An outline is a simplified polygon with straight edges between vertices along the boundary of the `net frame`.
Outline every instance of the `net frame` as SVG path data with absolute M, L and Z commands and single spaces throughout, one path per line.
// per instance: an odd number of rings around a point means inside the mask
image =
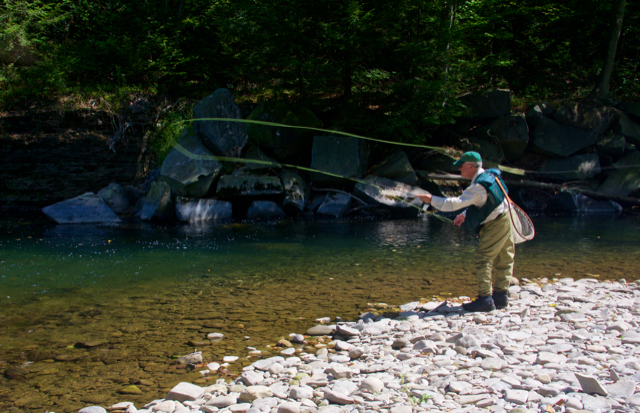
M 508 200 L 509 214 L 511 221 L 512 235 L 516 244 L 531 240 L 535 237 L 535 228 L 530 218 L 518 205 L 514 203 L 508 195 L 505 189 L 498 178 L 495 179 L 506 198 Z

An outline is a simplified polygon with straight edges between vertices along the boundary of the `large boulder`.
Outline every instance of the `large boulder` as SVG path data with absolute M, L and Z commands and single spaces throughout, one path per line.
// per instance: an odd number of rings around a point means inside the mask
M 112 211 L 117 214 L 121 214 L 130 208 L 131 204 L 128 196 L 124 188 L 120 185 L 115 183 L 111 183 L 106 187 L 100 190 L 97 195 L 102 198 Z
M 270 201 L 254 201 L 249 208 L 247 212 L 247 219 L 275 219 L 282 218 L 286 216 L 282 209 L 274 202 Z
M 401 182 L 391 180 L 375 176 L 367 176 L 363 181 L 356 184 L 353 191 L 353 195 L 356 196 L 369 204 L 377 204 L 385 210 L 393 215 L 406 216 L 417 216 L 420 211 L 420 207 L 423 203 L 416 195 L 426 195 L 430 193 L 418 187 L 408 185 Z
M 613 164 L 614 170 L 608 173 L 607 179 L 598 187 L 597 192 L 607 194 L 621 196 L 626 196 L 640 188 L 640 168 L 637 166 L 640 165 L 640 151 L 633 151 Z
M 240 111 L 234 101 L 233 96 L 227 89 L 218 89 L 210 95 L 205 98 L 194 107 L 193 111 L 194 123 L 193 122 L 195 132 L 201 137 L 204 144 L 215 153 L 219 155 L 237 157 L 241 153 L 242 149 L 248 142 L 248 135 L 244 124 L 240 122 L 210 121 L 206 120 L 200 121 L 196 119 L 213 118 L 236 119 L 242 119 Z
M 429 171 L 439 173 L 457 173 L 459 168 L 453 165 L 463 153 L 462 151 L 452 150 L 445 150 L 441 151 L 421 151 L 416 153 L 411 156 L 412 165 L 414 166 L 414 170 L 418 170 Z
M 464 189 L 459 183 L 458 181 L 454 181 L 443 179 L 435 179 L 431 177 L 432 173 L 425 171 L 415 170 L 419 180 L 419 186 L 428 192 L 434 195 L 444 197 L 453 197 L 459 195 Z
M 352 197 L 347 194 L 332 192 L 328 192 L 320 205 L 316 210 L 316 214 L 323 216 L 327 216 L 337 218 L 346 215 L 350 211 L 352 203 Z
M 545 117 L 552 117 L 556 110 L 551 104 L 547 103 L 541 103 L 533 106 L 526 111 L 525 117 L 529 130 L 533 130 L 537 127 L 540 120 Z
M 301 128 L 290 128 L 247 123 L 247 130 L 250 141 L 258 145 L 269 153 L 276 155 L 280 159 L 288 160 L 294 157 L 297 162 L 301 156 L 307 160 L 310 155 L 313 138 L 315 131 Z M 249 120 L 262 121 L 287 125 L 315 128 L 322 128 L 322 122 L 308 109 L 302 106 L 282 101 L 271 101 L 260 104 L 247 118 Z
M 465 94 L 458 98 L 462 104 L 468 108 L 469 112 L 468 118 L 473 121 L 479 121 L 495 119 L 509 115 L 511 111 L 511 92 L 508 90 L 495 89 L 490 91 Z
M 223 164 L 213 158 L 214 154 L 204 146 L 199 136 L 188 127 L 182 133 L 175 147 L 164 160 L 161 168 L 159 180 L 167 182 L 171 188 L 173 196 L 181 196 L 198 198 L 203 197 L 208 193 L 215 179 L 220 174 Z
M 273 159 L 262 152 L 257 146 L 253 145 L 248 145 L 250 146 L 247 152 L 243 158 L 245 160 L 244 164 L 244 168 L 249 171 L 255 172 L 260 171 L 267 171 L 276 168 L 281 168 L 280 164 Z
M 628 142 L 632 143 L 636 145 L 640 145 L 640 125 L 632 120 L 629 116 L 621 112 L 618 112 L 618 116 L 613 125 L 613 129 L 616 133 L 624 136 Z
M 537 174 L 547 179 L 568 180 L 584 180 L 593 177 L 601 172 L 599 158 L 597 154 L 584 154 L 582 155 L 576 155 L 566 158 L 557 158 L 551 159 L 546 162 L 538 169 Z
M 495 167 L 503 162 L 504 158 L 504 153 L 500 147 L 492 143 L 485 140 L 474 138 L 463 138 L 460 142 L 460 147 L 464 152 L 471 151 L 477 152 L 481 155 L 484 168 Z
M 276 176 L 257 176 L 242 174 L 235 174 L 231 175 L 224 175 L 219 179 L 216 191 L 217 196 L 224 199 L 229 199 L 237 197 L 249 197 L 262 196 L 281 195 L 284 189 L 280 178 Z
M 498 144 L 504 153 L 505 158 L 510 161 L 514 161 L 520 159 L 523 155 L 527 147 L 529 139 L 529 130 L 524 115 L 514 115 L 500 118 L 492 122 L 480 130 L 478 137 L 483 139 L 492 141 Z
M 602 154 L 616 156 L 620 156 L 624 154 L 626 146 L 626 141 L 624 136 L 611 133 L 600 136 L 596 142 L 596 149 L 599 154 Z
M 140 218 L 144 221 L 149 221 L 153 219 L 167 220 L 173 217 L 175 212 L 171 196 L 171 189 L 166 182 L 154 182 L 151 186 L 151 188 L 145 199 L 144 203 L 140 212 Z
M 509 188 L 509 195 L 512 201 L 516 203 L 518 206 L 527 211 L 541 211 L 545 209 L 549 199 L 546 192 L 534 189 L 514 187 L 516 188 Z
M 232 205 L 230 202 L 211 199 L 197 199 L 178 197 L 175 206 L 176 216 L 179 221 L 186 222 L 216 221 L 232 219 Z
M 392 153 L 383 160 L 369 169 L 369 174 L 379 176 L 401 182 L 412 185 L 417 185 L 418 179 L 405 152 L 396 148 Z
M 280 175 L 283 185 L 285 197 L 282 208 L 288 215 L 297 215 L 303 212 L 310 196 L 310 187 L 300 175 L 295 172 L 289 170 L 285 170 Z
M 556 212 L 565 212 L 591 214 L 608 213 L 614 213 L 616 214 L 622 212 L 622 207 L 614 201 L 598 201 L 573 191 L 569 190 L 560 190 L 550 201 L 548 205 L 549 211 Z
M 609 127 L 616 117 L 616 113 L 613 109 L 606 107 L 600 108 L 574 102 L 565 105 L 557 110 L 553 116 L 555 120 L 566 125 L 573 126 L 582 129 L 591 131 L 598 136 L 602 135 Z
M 636 118 L 640 118 L 640 102 L 624 102 L 620 104 L 619 108 L 625 113 L 636 117 Z
M 598 135 L 592 131 L 585 130 L 563 124 L 544 117 L 538 120 L 537 126 L 532 133 L 532 148 L 538 152 L 546 155 L 567 157 L 589 146 L 595 145 Z
M 352 178 L 361 179 L 365 175 L 368 165 L 369 150 L 366 140 L 351 137 L 335 135 L 327 136 L 315 136 L 313 140 L 312 159 L 311 168 L 321 171 L 326 173 L 311 172 L 311 179 L 314 183 L 325 185 L 352 186 L 352 183 L 339 177 L 341 176 Z
M 90 192 L 88 192 L 77 197 L 48 206 L 42 209 L 43 213 L 48 217 L 59 224 L 97 223 L 121 223 L 120 219 L 108 206 L 102 198 Z

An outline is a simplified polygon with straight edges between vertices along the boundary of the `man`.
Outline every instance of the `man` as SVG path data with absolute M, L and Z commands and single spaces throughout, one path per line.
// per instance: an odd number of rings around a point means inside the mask
M 482 157 L 476 152 L 467 152 L 453 165 L 459 167 L 461 177 L 472 180 L 470 186 L 458 197 L 445 198 L 429 195 L 419 196 L 422 201 L 443 212 L 449 212 L 466 209 L 454 219 L 454 224 L 460 226 L 464 223 L 466 227 L 472 230 L 481 227 L 479 234 L 479 244 L 475 253 L 475 264 L 478 283 L 478 296 L 476 300 L 463 304 L 464 310 L 472 312 L 485 312 L 508 307 L 508 290 L 513 271 L 515 249 L 511 231 L 508 200 L 498 184 L 497 178 L 506 190 L 498 169 L 493 169 L 486 171 L 482 168 Z M 492 275 L 496 285 L 492 289 Z

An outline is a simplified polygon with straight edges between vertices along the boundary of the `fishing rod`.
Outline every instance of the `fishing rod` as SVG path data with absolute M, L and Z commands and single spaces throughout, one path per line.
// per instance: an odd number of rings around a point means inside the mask
M 273 167 L 285 167 L 310 172 L 318 173 L 337 178 L 348 180 L 365 185 L 371 186 L 379 190 L 380 192 L 385 193 L 386 189 L 373 183 L 362 180 L 312 168 L 289 164 L 253 159 L 207 155 L 194 154 L 179 144 L 176 140 L 172 140 L 171 144 L 177 151 L 186 156 L 195 160 L 204 161 L 211 161 L 230 162 L 258 164 Z M 388 198 L 405 204 L 429 215 L 431 215 L 445 222 L 453 223 L 453 221 L 432 211 L 425 211 L 419 206 L 412 204 L 402 197 L 391 195 L 384 195 Z
M 229 122 L 253 124 L 272 127 L 278 127 L 298 129 L 308 130 L 340 135 L 380 143 L 399 146 L 403 146 L 416 148 L 429 149 L 447 155 L 448 148 L 401 142 L 396 142 L 373 138 L 364 136 L 341 131 L 313 127 L 282 124 L 273 122 L 262 121 L 246 119 L 228 118 L 196 118 L 198 119 L 176 121 L 171 124 L 180 124 L 191 123 L 197 121 L 210 121 Z M 519 168 L 515 168 L 502 165 L 496 166 L 501 170 L 508 173 L 524 176 L 527 171 Z

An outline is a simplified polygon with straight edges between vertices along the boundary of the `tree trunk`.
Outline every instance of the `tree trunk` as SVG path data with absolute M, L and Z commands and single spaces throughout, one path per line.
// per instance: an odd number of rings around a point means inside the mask
M 626 5 L 627 4 L 626 0 L 616 0 L 613 11 L 614 20 L 612 25 L 607 53 L 599 82 L 591 94 L 593 96 L 600 99 L 608 99 L 610 94 L 610 81 L 616 54 L 617 44 L 621 33 L 622 23 Z

